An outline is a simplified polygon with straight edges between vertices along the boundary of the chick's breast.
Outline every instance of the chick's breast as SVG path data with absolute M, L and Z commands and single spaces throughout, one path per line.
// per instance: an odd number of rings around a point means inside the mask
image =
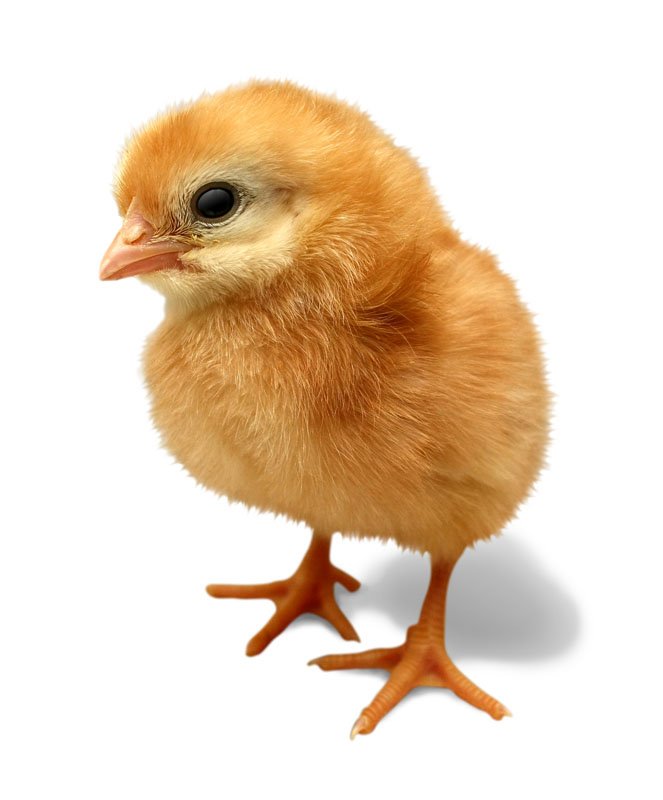
M 458 240 L 430 255 L 424 289 L 401 315 L 398 300 L 349 320 L 329 320 L 312 310 L 289 315 L 250 301 L 206 309 L 180 320 L 167 318 L 147 343 L 144 366 L 153 401 L 153 416 L 165 445 L 200 483 L 237 501 L 302 520 L 316 529 L 395 540 L 403 546 L 452 558 L 471 542 L 498 532 L 526 495 L 541 466 L 547 434 L 548 400 L 536 331 L 509 278 L 499 271 L 491 255 Z

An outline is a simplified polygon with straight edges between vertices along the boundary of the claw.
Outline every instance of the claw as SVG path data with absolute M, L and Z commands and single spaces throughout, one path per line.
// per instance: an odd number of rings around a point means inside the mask
M 351 731 L 350 737 L 353 741 L 357 734 L 364 734 L 369 733 L 369 724 L 367 719 L 362 714 L 355 722 Z

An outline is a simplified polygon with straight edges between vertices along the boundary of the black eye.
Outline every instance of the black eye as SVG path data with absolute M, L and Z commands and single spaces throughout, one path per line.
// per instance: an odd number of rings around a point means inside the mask
M 192 205 L 195 213 L 200 218 L 212 220 L 217 220 L 225 217 L 232 212 L 236 205 L 236 197 L 231 187 L 224 185 L 210 185 L 199 190 L 194 197 Z

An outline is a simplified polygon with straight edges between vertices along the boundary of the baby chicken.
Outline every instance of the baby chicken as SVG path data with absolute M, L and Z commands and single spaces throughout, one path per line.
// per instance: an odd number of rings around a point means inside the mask
M 446 687 L 498 720 L 509 711 L 471 682 L 456 667 L 445 650 L 445 599 L 452 569 L 466 547 L 499 532 L 527 494 L 540 469 L 548 431 L 548 398 L 537 332 L 510 279 L 499 270 L 492 255 L 461 240 L 440 207 L 423 170 L 364 114 L 345 103 L 284 82 L 254 82 L 180 106 L 155 119 L 128 142 L 118 169 L 115 193 L 124 224 L 102 260 L 102 280 L 137 275 L 165 296 L 165 317 L 146 345 L 143 365 L 151 394 L 153 418 L 167 448 L 201 484 L 232 499 L 306 523 L 313 530 L 310 547 L 293 577 L 265 585 L 207 587 L 213 597 L 269 598 L 277 605 L 275 614 L 247 646 L 248 655 L 258 654 L 299 615 L 312 612 L 330 621 L 345 639 L 359 638 L 333 598 L 336 581 L 352 592 L 360 583 L 329 562 L 332 533 L 393 540 L 401 546 L 431 554 L 431 578 L 420 616 L 401 646 L 314 659 L 322 669 L 381 668 L 391 672 L 388 681 L 355 722 L 351 735 L 368 733 L 412 688 L 422 685 Z

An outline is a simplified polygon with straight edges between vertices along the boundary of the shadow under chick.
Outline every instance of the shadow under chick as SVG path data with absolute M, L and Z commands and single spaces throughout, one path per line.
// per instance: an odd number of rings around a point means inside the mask
M 529 547 L 513 538 L 499 538 L 486 546 L 482 543 L 467 551 L 456 567 L 449 593 L 446 631 L 449 649 L 457 657 L 495 658 L 510 661 L 547 659 L 559 656 L 573 647 L 579 637 L 581 626 L 580 612 L 573 598 L 541 565 Z M 372 573 L 364 577 L 361 591 L 351 595 L 343 593 L 343 605 L 351 616 L 368 609 L 387 615 L 400 629 L 414 624 L 425 593 L 429 569 L 425 559 L 416 554 L 399 552 L 391 555 Z

